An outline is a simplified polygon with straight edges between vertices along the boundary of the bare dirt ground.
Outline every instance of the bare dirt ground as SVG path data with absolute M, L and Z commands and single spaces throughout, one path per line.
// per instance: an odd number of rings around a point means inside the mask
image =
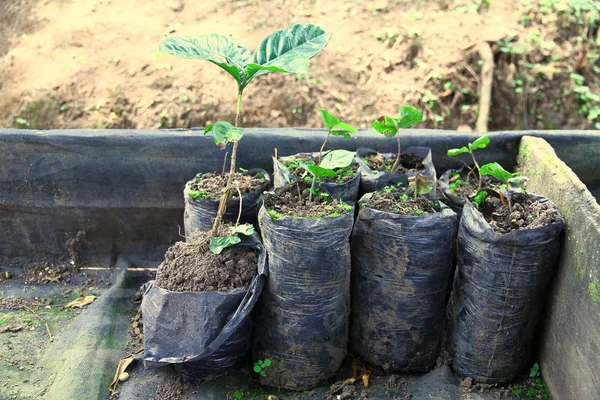
M 488 43 L 495 56 L 489 130 L 515 129 L 600 128 L 600 72 L 598 27 L 600 4 L 593 0 L 328 0 L 235 0 L 207 1 L 175 0 L 4 0 L 0 2 L 0 88 L 0 126 L 39 129 L 62 128 L 152 128 L 199 127 L 219 119 L 233 120 L 236 89 L 233 80 L 217 67 L 204 61 L 181 59 L 158 53 L 158 45 L 165 35 L 195 35 L 214 32 L 234 36 L 254 49 L 264 36 L 291 23 L 313 22 L 334 33 L 327 50 L 311 61 L 312 76 L 270 75 L 262 76 L 245 91 L 243 126 L 279 127 L 286 126 L 322 126 L 315 108 L 326 108 L 348 122 L 364 127 L 383 114 L 394 114 L 400 105 L 414 105 L 425 111 L 424 127 L 475 130 L 482 84 L 480 55 L 475 50 L 480 43 Z

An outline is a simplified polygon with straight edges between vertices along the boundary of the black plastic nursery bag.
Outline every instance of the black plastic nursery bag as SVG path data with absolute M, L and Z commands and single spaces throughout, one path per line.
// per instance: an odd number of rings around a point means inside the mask
M 202 292 L 176 292 L 163 289 L 151 282 L 143 297 L 142 308 L 144 335 L 144 354 L 140 356 L 146 368 L 155 368 L 170 364 L 181 365 L 181 371 L 185 380 L 195 381 L 210 376 L 216 376 L 225 374 L 240 366 L 247 357 L 250 346 L 252 327 L 251 313 L 262 291 L 266 276 L 266 251 L 256 235 L 248 241 L 244 241 L 236 246 L 248 246 L 256 250 L 258 255 L 258 273 L 248 288 L 237 288 L 227 292 L 212 291 Z
M 527 362 L 532 340 L 537 327 L 545 295 L 545 290 L 558 259 L 560 248 L 560 234 L 564 226 L 562 222 L 535 229 L 523 229 L 504 234 L 496 234 L 481 214 L 470 202 L 466 202 L 459 227 L 457 273 L 448 310 L 449 322 L 449 349 L 454 361 L 453 367 L 461 375 L 471 377 L 475 382 L 494 383 L 508 382 L 518 375 Z M 544 202 L 549 199 L 535 196 L 537 200 Z
M 434 367 L 441 347 L 441 327 L 444 321 L 446 293 L 455 249 L 457 225 L 457 215 L 442 203 L 440 212 L 416 216 L 393 213 L 365 207 L 361 208 L 352 235 L 352 296 L 351 349 L 365 360 L 388 371 L 422 371 Z M 362 199 L 372 195 L 367 193 Z
M 333 199 L 339 199 L 345 201 L 350 201 L 354 202 L 358 201 L 360 180 L 360 172 L 357 171 L 357 176 L 342 184 L 323 182 L 318 182 L 316 186 L 325 190 L 330 194 Z M 277 158 L 273 157 L 273 163 L 274 171 L 273 176 L 274 188 L 279 188 L 284 187 L 297 180 L 296 178 Z M 301 156 L 318 157 L 318 153 L 299 153 L 291 156 L 280 157 L 280 160 L 284 160 Z
M 189 197 L 190 188 L 188 187 L 191 181 L 186 183 L 184 191 L 185 206 L 184 215 L 184 225 L 186 238 L 191 238 L 192 234 L 197 231 L 210 231 L 216 216 L 220 200 L 202 199 L 193 199 Z M 262 201 L 262 193 L 270 188 L 271 183 L 269 174 L 264 169 L 253 169 L 248 171 L 248 174 L 253 175 L 263 173 L 265 177 L 265 184 L 259 188 L 242 196 L 242 211 L 240 223 L 249 223 L 257 226 L 257 218 L 258 208 Z M 231 222 L 236 222 L 239 212 L 240 200 L 237 198 L 228 198 L 226 210 L 222 218 L 224 223 Z M 236 194 L 234 189 L 233 194 Z
M 359 148 L 357 151 L 357 157 L 360 168 L 361 181 L 360 182 L 360 195 L 370 193 L 387 186 L 392 186 L 398 183 L 408 184 L 408 178 L 416 174 L 413 172 L 406 174 L 391 173 L 382 171 L 373 171 L 361 158 L 371 154 L 376 154 L 378 151 L 367 148 Z M 409 147 L 401 152 L 401 155 L 412 154 L 423 159 L 423 168 L 420 173 L 432 179 L 435 187 L 436 173 L 432 160 L 431 149 L 428 147 Z M 381 155 L 386 158 L 395 159 L 398 154 L 392 153 L 385 153 Z M 430 195 L 425 196 L 435 201 L 435 190 L 433 190 Z
M 439 178 L 438 182 L 440 191 L 444 199 L 445 203 L 457 213 L 460 217 L 462 214 L 462 210 L 466 201 L 462 198 L 455 195 L 450 191 L 450 183 L 449 181 L 453 172 L 461 173 L 462 168 L 458 169 L 453 169 L 445 171 Z
M 269 278 L 258 305 L 255 333 L 253 339 L 253 354 L 255 360 L 269 359 L 272 363 L 261 379 L 265 385 L 295 390 L 309 390 L 330 377 L 338 370 L 346 354 L 350 306 L 350 249 L 349 238 L 353 223 L 353 211 L 336 218 L 304 219 L 285 217 L 273 221 L 263 205 L 259 212 L 259 221 L 265 246 L 269 255 Z

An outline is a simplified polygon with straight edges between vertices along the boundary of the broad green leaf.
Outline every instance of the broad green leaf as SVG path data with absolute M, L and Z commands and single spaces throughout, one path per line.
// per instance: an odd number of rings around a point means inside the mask
M 309 173 L 315 177 L 319 178 L 320 177 L 334 177 L 337 175 L 333 170 L 314 165 L 309 165 L 303 164 L 303 166 Z
M 220 149 L 224 149 L 227 144 L 235 141 L 239 141 L 243 135 L 243 130 L 237 127 L 226 121 L 219 121 L 212 124 L 206 126 L 204 134 L 211 133 L 213 137 L 214 142 Z
M 507 171 L 499 164 L 495 162 L 493 163 L 489 163 L 481 166 L 480 171 L 481 175 L 489 175 L 494 177 L 500 180 L 506 184 L 510 179 L 516 175 L 511 173 Z
M 357 128 L 352 125 L 342 122 L 340 122 L 336 124 L 335 128 L 338 129 L 350 132 L 354 132 L 353 133 L 358 131 Z
M 253 368 L 254 372 L 259 373 L 260 373 L 262 369 L 261 369 L 260 365 L 256 364 L 255 364 Z
M 326 154 L 319 165 L 320 167 L 332 170 L 338 168 L 343 168 L 351 165 L 354 160 L 355 152 L 344 150 L 335 150 Z
M 271 360 L 269 359 L 265 359 L 264 362 L 265 367 L 268 367 L 272 365 Z
M 474 198 L 474 202 L 477 208 L 481 207 L 480 206 L 485 200 L 488 196 L 488 192 L 484 190 L 480 190 L 476 195 Z
M 397 121 L 393 118 L 388 116 L 384 116 L 373 122 L 372 127 L 378 132 L 382 134 L 387 137 L 392 137 L 396 135 L 398 130 Z
M 409 128 L 414 126 L 421 122 L 423 118 L 422 112 L 419 110 L 408 106 L 404 106 L 399 108 L 399 119 L 397 120 L 397 124 L 399 128 Z
M 241 225 L 236 226 L 232 229 L 232 233 L 236 234 L 237 233 L 247 236 L 248 236 L 252 235 L 255 231 L 254 226 L 250 224 L 246 223 Z
M 164 39 L 159 46 L 159 51 L 186 58 L 195 58 L 208 61 L 217 65 L 226 71 L 235 78 L 240 87 L 246 78 L 246 67 L 250 59 L 250 53 L 248 48 L 244 45 L 226 36 L 217 34 L 208 34 L 193 38 L 172 36 Z
M 469 142 L 469 147 L 471 150 L 480 149 L 486 148 L 489 144 L 490 140 L 488 136 L 483 136 L 470 143 Z
M 458 149 L 450 149 L 447 151 L 447 155 L 450 156 L 456 156 L 462 154 L 469 153 L 469 149 L 468 148 L 463 146 L 464 147 L 462 147 Z
M 226 248 L 241 242 L 240 238 L 236 236 L 226 236 L 224 237 L 213 237 L 211 238 L 209 247 L 211 251 L 215 254 L 219 254 Z
M 252 60 L 252 64 L 248 64 L 248 73 L 245 84 L 255 77 L 272 71 L 265 68 L 275 67 L 277 71 L 306 74 L 307 70 L 308 60 L 320 53 L 325 47 L 332 35 L 318 26 L 313 24 L 293 24 L 286 28 L 272 33 L 261 42 L 254 53 Z M 257 69 L 258 65 L 262 69 Z
M 341 122 L 338 118 L 332 115 L 328 110 L 323 109 L 319 110 L 319 111 L 325 127 L 328 131 L 331 131 L 335 126 Z

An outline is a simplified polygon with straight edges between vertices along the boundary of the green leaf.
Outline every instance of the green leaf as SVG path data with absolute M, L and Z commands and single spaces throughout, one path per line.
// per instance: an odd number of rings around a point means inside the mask
M 314 165 L 312 165 L 302 164 L 302 165 L 309 173 L 315 177 L 333 177 L 337 176 L 335 172 L 333 170 Z
M 220 149 L 224 149 L 227 144 L 235 141 L 239 141 L 243 136 L 243 130 L 240 128 L 238 128 L 226 121 L 218 121 L 213 124 L 207 125 L 203 134 L 212 133 L 213 139 L 215 143 Z
M 373 122 L 372 127 L 378 132 L 382 134 L 387 137 L 394 137 L 397 133 L 398 127 L 397 120 L 388 116 L 384 116 Z
M 250 58 L 250 53 L 248 48 L 244 45 L 227 36 L 216 34 L 208 34 L 193 38 L 172 36 L 164 39 L 159 46 L 159 51 L 186 58 L 194 58 L 208 61 L 217 65 L 226 71 L 235 78 L 240 87 L 246 78 L 246 67 Z
M 399 128 L 409 128 L 414 126 L 421 122 L 423 118 L 422 112 L 419 110 L 408 106 L 404 106 L 399 108 L 399 119 L 397 120 L 397 124 Z
M 332 115 L 328 110 L 323 109 L 319 110 L 319 111 L 325 127 L 328 131 L 331 131 L 335 126 L 341 122 L 338 118 Z
M 248 236 L 252 235 L 255 231 L 254 226 L 250 224 L 246 223 L 246 224 L 239 225 L 232 228 L 232 233 L 235 234 L 241 234 L 247 236 Z
M 334 150 L 325 155 L 319 165 L 320 167 L 332 170 L 338 168 L 343 168 L 351 165 L 354 160 L 355 152 L 344 150 Z
M 242 400 L 244 396 L 243 392 L 239 391 L 241 390 L 236 390 L 238 391 L 235 391 L 233 395 L 236 400 Z
M 500 180 L 505 183 L 508 183 L 509 180 L 516 175 L 511 173 L 507 171 L 498 163 L 494 162 L 495 163 L 489 163 L 482 166 L 481 165 L 480 172 L 481 175 L 489 175 L 494 177 Z
M 470 152 L 468 148 L 463 146 L 459 149 L 451 149 L 447 151 L 447 155 L 450 156 L 456 156 L 462 154 L 468 153 Z
M 272 364 L 270 359 L 265 359 L 264 361 L 264 365 L 267 367 L 271 366 Z
M 241 242 L 240 238 L 236 236 L 227 236 L 223 237 L 215 237 L 211 238 L 209 247 L 211 251 L 215 254 L 219 254 L 226 248 L 234 245 Z
M 481 149 L 485 148 L 489 145 L 490 141 L 489 137 L 487 136 L 482 136 L 473 142 L 468 145 L 471 150 Z
M 485 200 L 488 196 L 488 192 L 484 190 L 480 190 L 476 195 L 474 198 L 474 202 L 477 208 L 481 207 L 480 206 Z
M 252 58 L 252 63 L 248 63 L 247 76 L 244 86 L 252 79 L 257 76 L 270 72 L 284 72 L 308 74 L 308 60 L 320 53 L 326 46 L 329 41 L 331 34 L 314 24 L 293 24 L 284 29 L 273 32 L 260 43 Z
M 261 367 L 257 364 L 255 364 L 253 370 L 255 371 L 253 372 L 260 373 L 261 371 Z

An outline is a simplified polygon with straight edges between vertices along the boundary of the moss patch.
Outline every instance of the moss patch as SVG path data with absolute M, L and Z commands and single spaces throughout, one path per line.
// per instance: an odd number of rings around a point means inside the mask
M 589 286 L 588 291 L 589 295 L 593 302 L 600 304 L 600 284 L 597 278 L 594 277 L 590 283 Z

